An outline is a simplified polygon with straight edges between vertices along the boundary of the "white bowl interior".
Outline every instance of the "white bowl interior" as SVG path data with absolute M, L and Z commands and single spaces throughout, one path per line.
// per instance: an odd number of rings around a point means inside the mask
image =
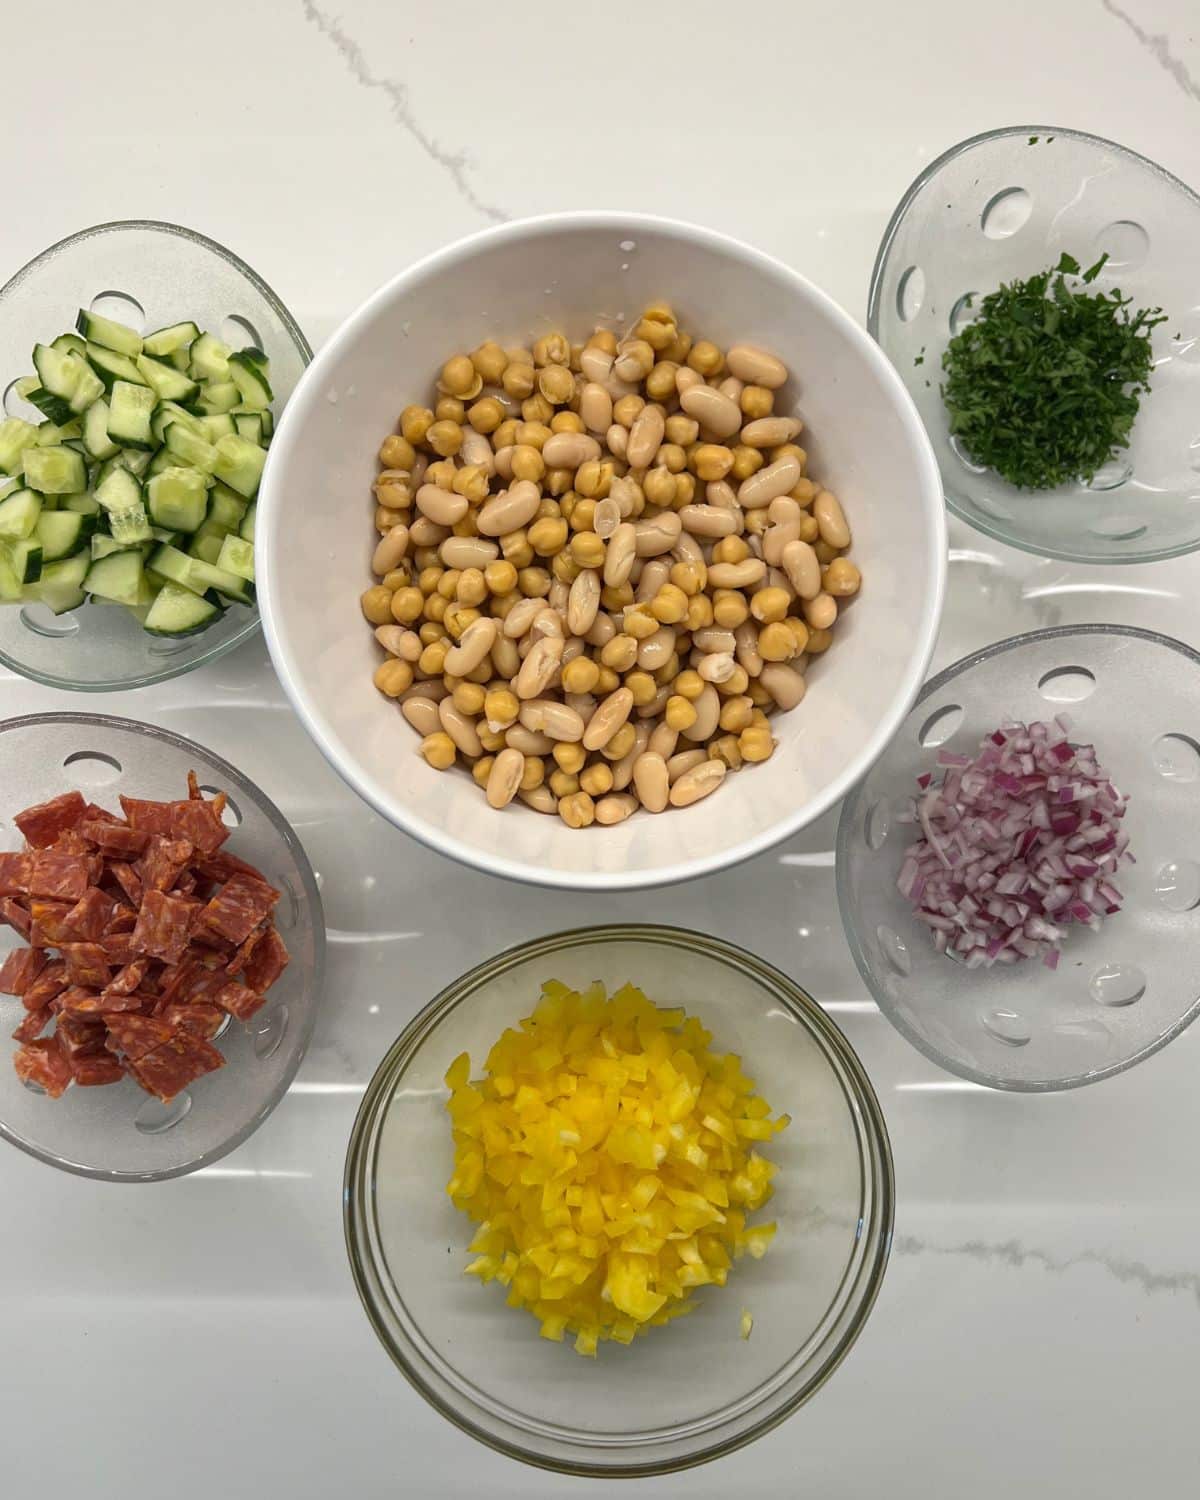
M 294 395 L 273 444 L 258 515 L 260 602 L 275 666 L 302 719 L 336 769 L 388 819 L 444 852 L 498 874 L 573 886 L 644 886 L 701 873 L 746 857 L 816 818 L 844 793 L 881 750 L 919 688 L 933 644 L 944 586 L 946 544 L 943 505 L 936 465 L 915 410 L 882 353 L 842 310 L 783 264 L 708 231 L 637 216 L 587 214 L 538 220 L 485 233 L 438 254 L 380 290 L 323 348 Z M 492 337 L 507 345 L 559 327 L 580 339 L 599 321 L 617 330 L 651 298 L 669 299 L 687 327 L 724 345 L 739 339 L 766 344 L 795 372 L 780 406 L 803 416 L 812 470 L 841 497 L 854 533 L 853 557 L 864 573 L 863 593 L 836 628 L 835 645 L 811 667 L 805 703 L 775 722 L 780 744 L 772 760 L 728 779 L 716 794 L 691 808 L 581 832 L 522 806 L 494 813 L 467 775 L 434 772 L 416 753 L 416 735 L 371 683 L 380 652 L 357 604 L 369 577 L 376 450 L 406 403 L 427 401 L 433 376 L 448 355 Z

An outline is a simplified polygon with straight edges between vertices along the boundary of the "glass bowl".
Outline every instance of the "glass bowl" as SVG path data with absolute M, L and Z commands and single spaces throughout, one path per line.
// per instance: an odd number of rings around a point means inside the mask
M 346 1172 L 345 1225 L 352 1270 L 368 1316 L 388 1353 L 421 1394 L 460 1428 L 493 1447 L 540 1467 L 593 1476 L 647 1475 L 680 1469 L 729 1452 L 772 1428 L 818 1389 L 853 1345 L 875 1299 L 888 1257 L 893 1219 L 893 1173 L 885 1123 L 863 1068 L 841 1033 L 803 989 L 759 959 L 718 939 L 676 929 L 634 925 L 564 932 L 527 943 L 478 966 L 432 1000 L 393 1044 L 368 1088 L 351 1136 Z M 714 1034 L 714 1047 L 736 1051 L 773 1109 L 791 1112 L 794 1123 L 769 1149 L 781 1169 L 763 1219 L 776 1219 L 779 1233 L 764 1260 L 739 1260 L 727 1287 L 703 1289 L 695 1313 L 626 1346 L 605 1342 L 594 1361 L 540 1338 L 535 1319 L 508 1307 L 500 1287 L 482 1287 L 463 1275 L 474 1227 L 445 1194 L 453 1154 L 443 1075 L 454 1056 L 467 1049 L 477 1068 L 502 1030 L 533 1009 L 542 983 L 553 976 L 576 988 L 598 979 L 611 988 L 630 979 L 661 1005 L 686 1005 Z M 754 1315 L 752 1337 L 739 1339 L 741 1308 Z
M 229 250 L 193 230 L 165 222 L 132 220 L 97 225 L 80 231 L 44 250 L 0 288 L 0 386 L 4 414 L 38 422 L 42 414 L 15 393 L 15 381 L 30 372 L 32 345 L 73 329 L 77 308 L 90 308 L 146 332 L 189 317 L 236 348 L 255 344 L 270 357 L 277 419 L 312 354 L 305 336 L 277 296 L 255 271 Z M 109 691 L 139 687 L 174 677 L 227 653 L 258 630 L 258 611 L 232 605 L 217 623 L 199 635 L 176 640 L 151 636 L 123 609 L 87 604 L 57 617 L 41 604 L 0 607 L 0 661 L 20 674 L 53 687 L 84 691 Z
M 42 1161 L 80 1175 L 108 1181 L 147 1182 L 179 1176 L 215 1162 L 245 1140 L 266 1119 L 289 1087 L 307 1048 L 323 983 L 325 934 L 322 905 L 309 861 L 298 839 L 274 804 L 249 780 L 213 752 L 166 730 L 117 717 L 53 712 L 0 722 L 0 783 L 5 791 L 0 847 L 21 848 L 21 836 L 10 820 L 16 812 L 76 787 L 88 799 L 119 812 L 119 793 L 152 800 L 185 797 L 187 771 L 194 770 L 204 790 L 228 793 L 225 821 L 235 828 L 225 847 L 259 867 L 282 894 L 274 915 L 292 960 L 262 1008 L 246 1025 L 230 1021 L 218 1043 L 228 1062 L 165 1106 L 130 1081 L 99 1088 L 71 1088 L 57 1101 L 21 1084 L 7 1055 L 0 1062 L 0 1135 Z M 0 1029 L 5 1041 L 24 1011 L 19 997 L 0 996 Z M 0 959 L 24 941 L 5 924 L 0 927 Z
M 917 405 L 937 453 L 948 507 L 978 530 L 1022 550 L 1059 559 L 1095 563 L 1136 563 L 1184 554 L 1200 546 L 1200 303 L 1196 297 L 1195 246 L 1200 237 L 1200 196 L 1153 162 L 1105 139 L 1056 127 L 1016 126 L 988 132 L 957 144 L 930 164 L 911 185 L 893 214 L 877 254 L 869 293 L 868 328 L 893 362 Z M 1169 317 L 1153 333 L 1155 364 L 1150 395 L 1144 396 L 1130 444 L 1086 486 L 1077 484 L 1040 492 L 1021 491 L 970 461 L 951 434 L 940 392 L 942 355 L 951 337 L 971 319 L 982 295 L 1053 265 L 1066 250 L 1086 267 L 1106 250 L 1110 257 L 1095 286 L 1133 296 L 1134 307 L 1161 306 Z
M 1051 1091 L 1091 1083 L 1125 1070 L 1162 1047 L 1195 1019 L 1200 1003 L 1200 655 L 1175 639 L 1113 624 L 1044 629 L 1000 642 L 958 662 L 931 680 L 888 750 L 844 804 L 837 837 L 836 874 L 841 914 L 856 965 L 879 1006 L 902 1034 L 937 1065 L 980 1084 L 1011 1091 Z M 939 746 L 970 754 L 1005 718 L 1044 719 L 1068 713 L 1074 742 L 1095 744 L 1099 761 L 1130 801 L 1124 823 L 1137 864 L 1123 864 L 1116 878 L 1125 906 L 1096 932 L 1071 925 L 1054 972 L 1037 960 L 971 970 L 938 953 L 895 884 L 905 849 L 918 835 L 911 825 L 896 823 Z

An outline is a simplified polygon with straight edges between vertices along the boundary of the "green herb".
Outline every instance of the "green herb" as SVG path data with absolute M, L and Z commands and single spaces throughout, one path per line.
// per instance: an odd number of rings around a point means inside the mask
M 983 299 L 978 317 L 949 342 L 941 363 L 946 376 L 941 392 L 950 417 L 950 428 L 974 462 L 990 467 L 1018 488 L 1047 489 L 1075 480 L 1088 481 L 1128 441 L 1152 367 L 1151 330 L 1166 319 L 1159 308 L 1129 312 L 1132 299 L 1119 292 L 1085 292 L 1108 260 L 1107 254 L 1081 274 L 1078 260 L 1064 252 L 1056 266 L 1026 280 L 1005 284 Z
M 1039 139 L 1038 135 L 1031 135 L 1028 139 L 1028 145 L 1036 145 Z

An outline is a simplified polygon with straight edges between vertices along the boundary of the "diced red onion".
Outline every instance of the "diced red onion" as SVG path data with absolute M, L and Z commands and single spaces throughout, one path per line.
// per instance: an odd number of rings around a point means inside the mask
M 1057 968 L 1064 927 L 1075 922 L 1096 930 L 1103 918 L 1120 910 L 1122 898 L 1113 878 L 1121 861 L 1134 862 L 1120 824 L 1127 802 L 1100 765 L 1093 746 L 1069 743 L 1070 719 L 1061 714 L 1051 723 L 1007 723 L 984 738 L 976 758 L 941 748 L 935 757 L 942 779 L 927 771 L 916 778 L 920 794 L 896 821 L 919 825 L 922 834 L 907 849 L 896 884 L 930 934 L 934 947 L 972 968 L 1039 956 L 1048 968 Z

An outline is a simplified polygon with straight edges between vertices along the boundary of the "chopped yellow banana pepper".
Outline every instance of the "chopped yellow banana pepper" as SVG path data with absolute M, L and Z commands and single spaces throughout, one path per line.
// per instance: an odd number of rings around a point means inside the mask
M 472 1084 L 469 1055 L 462 1053 L 445 1073 L 455 1148 L 454 1174 L 446 1188 L 453 1203 L 480 1226 L 469 1248 L 476 1254 L 466 1273 L 506 1286 L 510 1305 L 529 1308 L 547 1340 L 574 1333 L 576 1352 L 593 1357 L 603 1339 L 629 1343 L 636 1335 L 690 1311 L 693 1288 L 725 1284 L 732 1262 L 745 1253 L 761 1258 L 775 1233 L 774 1223 L 747 1226 L 747 1216 L 768 1201 L 777 1168 L 754 1148 L 790 1123 L 786 1114 L 774 1119 L 735 1055 L 710 1052 L 711 1034 L 681 1009 L 660 1009 L 630 984 L 607 996 L 599 983 L 579 993 L 550 980 L 532 1015 L 504 1032 L 487 1057 L 484 1079 Z

